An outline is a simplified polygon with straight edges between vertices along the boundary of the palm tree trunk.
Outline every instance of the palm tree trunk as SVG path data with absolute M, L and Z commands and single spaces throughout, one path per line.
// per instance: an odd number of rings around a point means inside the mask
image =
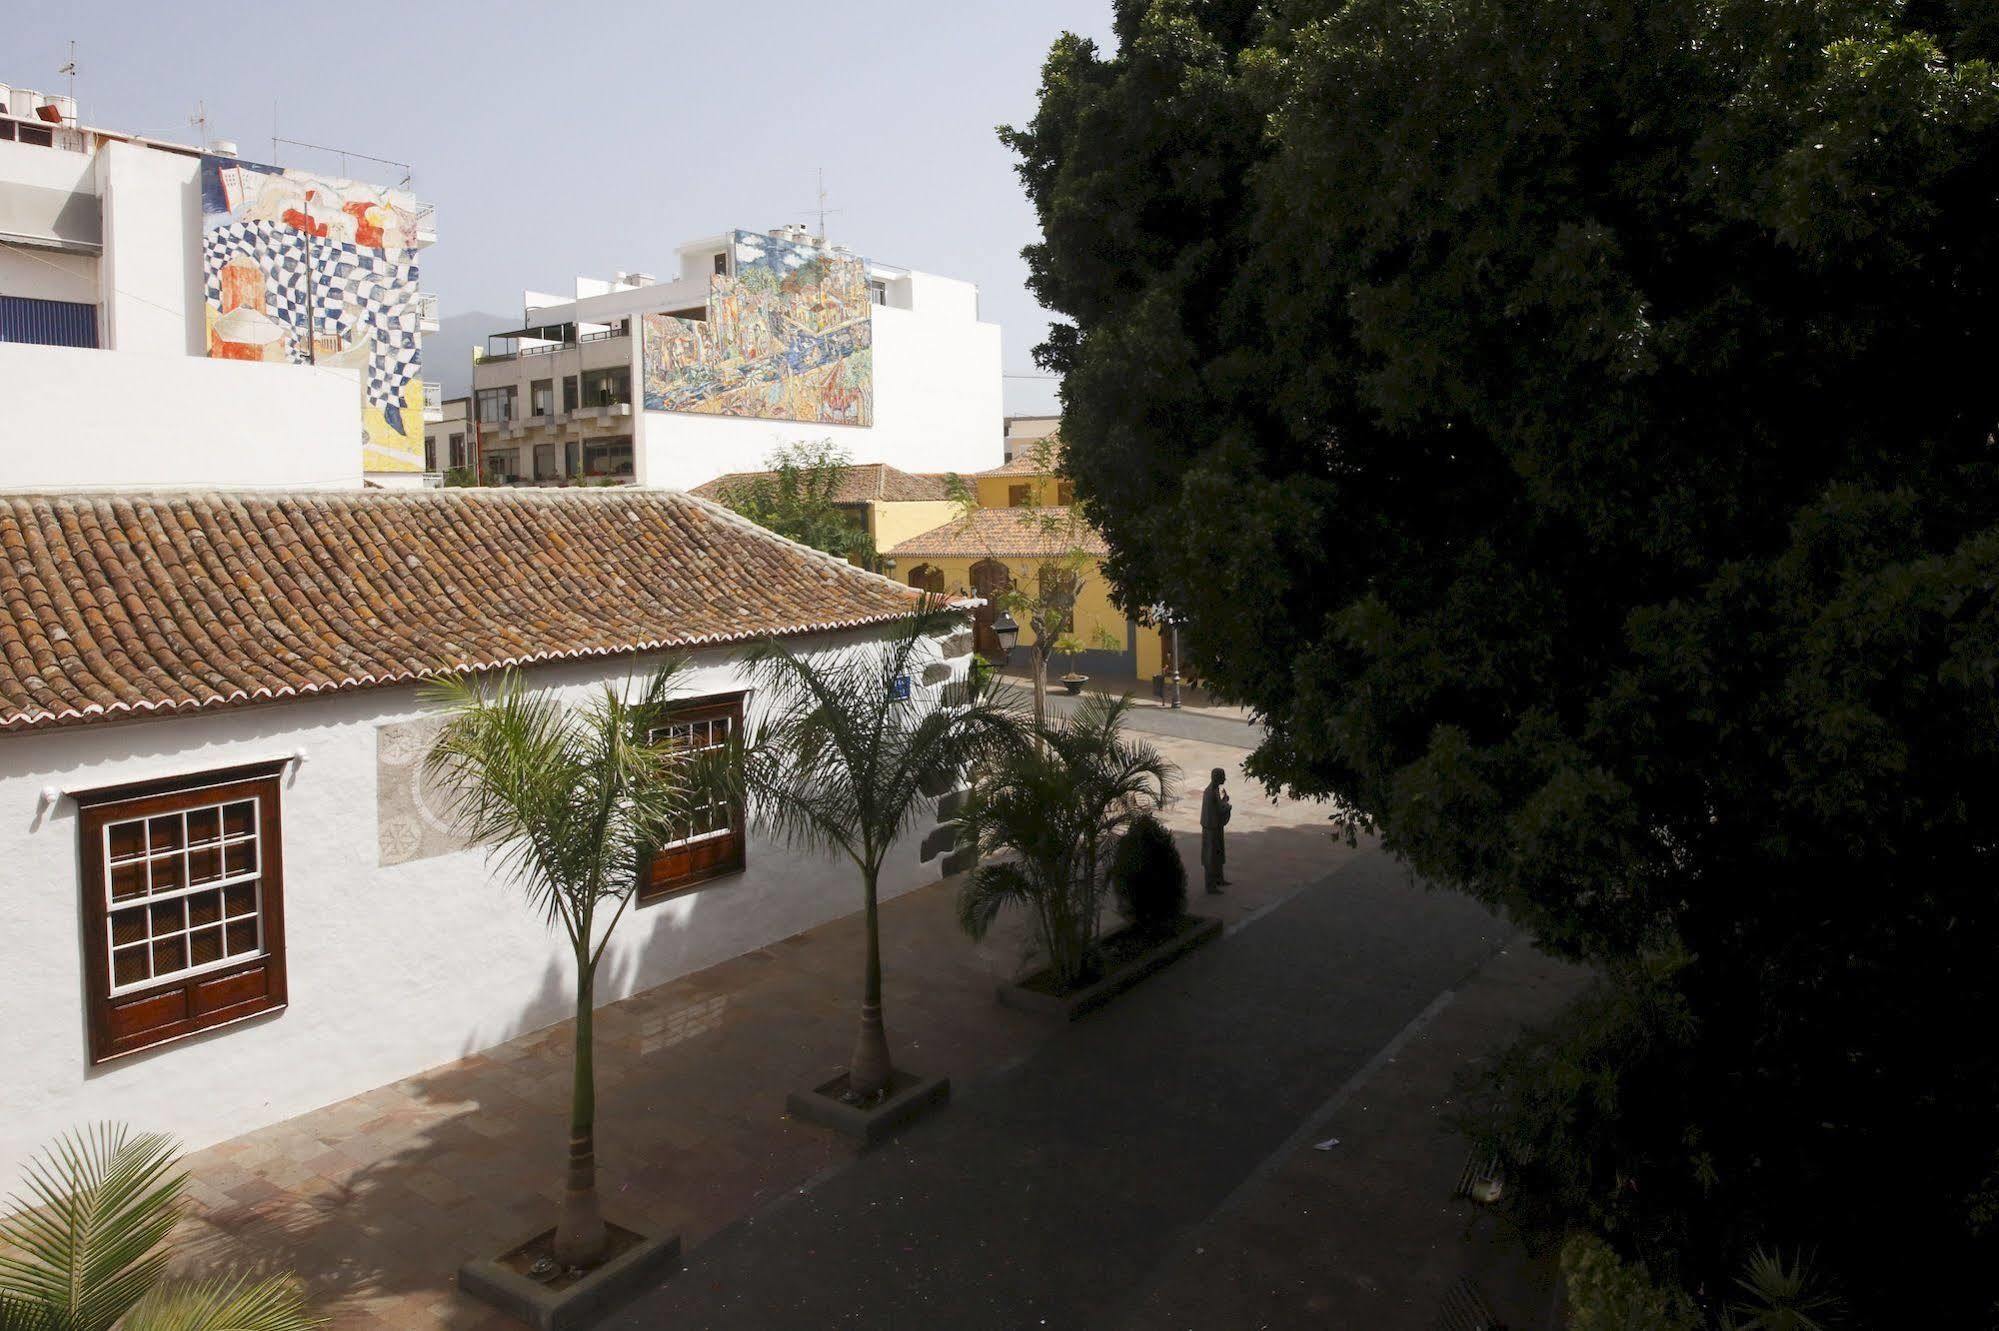
M 866 949 L 866 970 L 859 1031 L 848 1071 L 849 1090 L 858 1097 L 871 1096 L 890 1087 L 893 1072 L 882 1015 L 877 877 L 873 872 L 864 874 Z
M 593 1057 L 594 969 L 586 947 L 578 952 L 571 1124 L 566 1181 L 553 1241 L 554 1256 L 565 1266 L 591 1266 L 600 1261 L 607 1247 L 607 1235 L 597 1196 L 594 1150 L 594 1061 Z

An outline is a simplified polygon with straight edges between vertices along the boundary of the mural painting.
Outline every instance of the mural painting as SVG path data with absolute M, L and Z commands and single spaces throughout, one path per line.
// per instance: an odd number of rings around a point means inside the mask
M 420 371 L 420 317 L 415 238 L 416 202 L 407 192 L 214 156 L 201 160 L 207 353 L 213 358 L 310 364 L 356 371 L 361 380 L 364 471 L 422 470 L 423 388 Z
M 736 230 L 731 237 L 735 273 L 711 277 L 706 321 L 656 314 L 644 315 L 642 353 L 645 409 L 863 427 L 872 423 L 872 312 L 864 260 L 757 233 Z

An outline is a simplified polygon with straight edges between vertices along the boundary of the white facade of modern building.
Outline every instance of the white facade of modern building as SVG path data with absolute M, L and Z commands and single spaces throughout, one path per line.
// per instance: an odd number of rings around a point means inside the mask
M 1016 415 L 1006 417 L 1004 423 L 1003 462 L 1012 463 L 1023 451 L 1034 448 L 1042 442 L 1058 436 L 1061 417 L 1057 415 Z
M 643 320 L 650 313 L 705 319 L 712 277 L 736 271 L 728 234 L 688 242 L 678 248 L 679 275 L 664 282 L 646 273 L 626 273 L 611 281 L 578 277 L 571 295 L 525 291 L 523 325 L 496 333 L 474 363 L 474 392 L 485 478 L 490 482 L 557 484 L 610 480 L 684 489 L 727 472 L 759 469 L 779 446 L 832 439 L 853 458 L 921 472 L 982 470 L 999 463 L 1003 411 L 999 327 L 979 319 L 978 289 L 973 283 L 867 261 L 872 330 L 872 419 L 865 426 L 646 409 L 641 385 Z M 820 244 L 799 226 L 768 233 L 805 246 Z
M 422 472 L 363 473 L 360 370 L 207 359 L 200 148 L 81 126 L 69 99 L 0 85 L 0 386 L 0 483 L 11 489 L 156 486 L 336 486 L 424 484 Z M 436 301 L 424 296 L 420 331 L 435 331 Z M 434 240 L 427 213 L 415 243 Z
M 114 1119 L 173 1134 L 192 1150 L 399 1079 L 564 1019 L 574 1010 L 568 946 L 475 849 L 384 865 L 386 786 L 421 777 L 421 752 L 396 750 L 397 729 L 437 714 L 414 687 L 387 687 L 178 717 L 76 726 L 0 737 L 0 850 L 13 891 L 0 976 L 0 1066 L 0 1180 L 11 1180 L 36 1148 L 77 1125 Z M 77 996 L 84 990 L 77 888 L 83 870 L 77 792 L 273 763 L 282 763 L 277 800 L 282 813 L 283 923 L 288 1000 L 284 1008 L 94 1066 Z M 606 1004 L 857 910 L 859 884 L 845 859 L 800 854 L 770 841 L 751 824 L 743 871 L 628 912 L 604 955 L 595 997 Z M 650 659 L 623 657 L 541 665 L 528 679 L 580 705 L 651 666 Z M 696 652 L 677 692 L 691 698 L 747 689 L 739 648 Z M 886 899 L 938 877 L 914 835 L 891 855 L 880 887 Z M 829 633 L 795 644 L 805 655 L 850 650 L 867 632 Z

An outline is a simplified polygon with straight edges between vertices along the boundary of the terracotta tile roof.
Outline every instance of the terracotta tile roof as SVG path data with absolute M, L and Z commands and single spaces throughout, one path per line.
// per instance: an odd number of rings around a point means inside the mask
M 999 467 L 975 474 L 990 477 L 1024 475 L 1045 475 L 1060 469 L 1062 458 L 1059 436 L 1051 434 L 1043 439 L 1032 440 L 1018 451 L 1012 460 Z
M 982 508 L 952 522 L 907 539 L 885 553 L 897 557 L 1053 557 L 1077 548 L 1100 558 L 1110 553 L 1101 535 L 1066 507 L 1024 507 Z
M 856 504 L 878 500 L 891 502 L 940 501 L 948 499 L 945 477 L 941 474 L 911 474 L 878 462 L 847 466 L 832 502 L 844 504 Z M 762 478 L 772 478 L 776 473 L 769 471 L 726 473 L 691 489 L 687 493 L 719 502 L 730 488 Z
M 550 491 L 451 489 L 415 492 L 146 493 L 0 496 L 0 732 L 122 716 L 189 711 L 409 681 L 426 673 L 690 646 L 879 623 L 909 611 L 910 590 L 765 531 L 717 506 L 671 491 L 623 488 Z

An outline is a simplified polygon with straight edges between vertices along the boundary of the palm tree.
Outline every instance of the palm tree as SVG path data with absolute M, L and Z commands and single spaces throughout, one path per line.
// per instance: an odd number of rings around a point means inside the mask
M 554 1256 L 566 1266 L 589 1266 L 602 1259 L 608 1242 L 595 1187 L 593 1026 L 595 974 L 606 945 L 634 896 L 645 859 L 683 824 L 707 778 L 693 761 L 653 740 L 670 707 L 669 696 L 682 663 L 672 660 L 632 691 L 607 687 L 585 707 L 569 708 L 550 692 L 528 692 L 516 672 L 505 672 L 490 690 L 464 676 L 442 679 L 428 691 L 450 714 L 426 760 L 431 769 L 456 782 L 459 811 L 471 833 L 548 923 L 559 924 L 572 950 L 575 966 L 575 1012 L 571 1126 L 566 1183 L 553 1240 Z
M 866 960 L 859 1030 L 848 1072 L 848 1097 L 858 1103 L 888 1091 L 894 1075 L 882 1017 L 878 890 L 883 861 L 928 805 L 927 791 L 957 779 L 977 753 L 1017 733 L 1014 710 L 984 690 L 968 686 L 960 706 L 929 700 L 914 692 L 896 697 L 931 658 L 933 638 L 963 623 L 963 614 L 928 598 L 888 639 L 829 657 L 801 657 L 774 640 L 759 645 L 749 656 L 750 669 L 764 695 L 762 715 L 738 769 L 744 792 L 776 834 L 795 847 L 848 856 L 859 873 L 864 901 Z
M 304 1331 L 317 1325 L 294 1278 L 282 1275 L 254 1281 L 237 1277 L 162 1283 L 171 1251 L 166 1241 L 179 1220 L 186 1175 L 178 1170 L 175 1144 L 159 1134 L 130 1135 L 125 1127 L 106 1124 L 61 1138 L 25 1169 L 26 1196 L 0 1222 L 0 1331 L 170 1331 Z
M 1067 990 L 1087 975 L 1093 963 L 1106 880 L 1106 859 L 1118 836 L 1135 818 L 1165 802 L 1176 769 L 1149 743 L 1127 739 L 1122 731 L 1133 700 L 1099 694 L 1083 699 L 1070 716 L 1040 728 L 1041 744 L 1007 749 L 982 770 L 961 818 L 967 835 L 985 855 L 1006 856 L 981 863 L 965 880 L 958 903 L 961 926 L 975 939 L 982 939 L 1007 904 L 1020 904 L 1031 913 L 1035 937 L 1058 984 Z

